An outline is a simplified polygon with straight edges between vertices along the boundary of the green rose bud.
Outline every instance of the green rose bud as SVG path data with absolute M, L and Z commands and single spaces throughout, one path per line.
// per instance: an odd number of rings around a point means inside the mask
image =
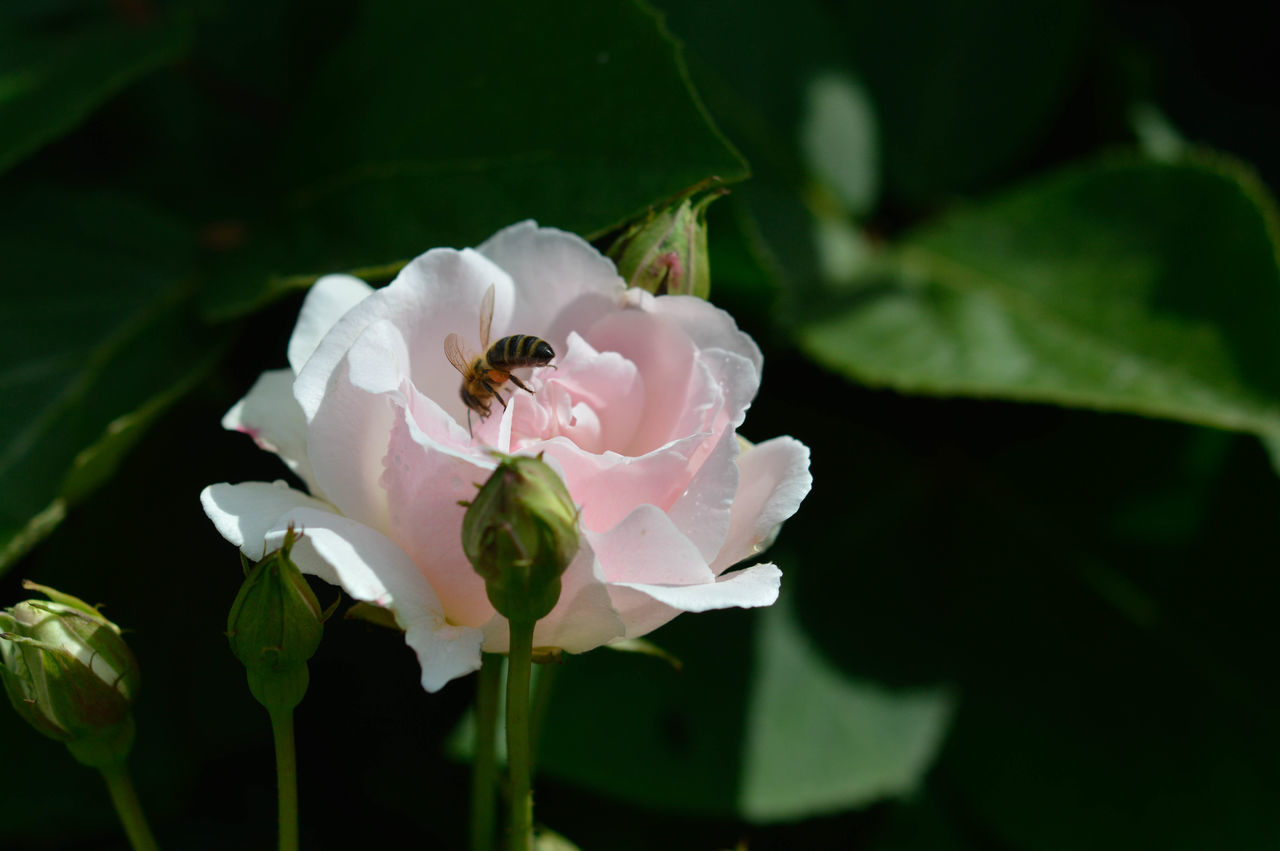
M 725 192 L 721 190 L 706 195 L 696 201 L 687 196 L 677 205 L 669 205 L 656 212 L 651 211 L 645 219 L 630 226 L 614 243 L 608 253 L 629 286 L 641 288 L 658 295 L 671 294 L 691 294 L 705 299 L 709 297 L 710 281 L 707 245 L 706 210 L 710 203 Z
M 321 641 L 326 613 L 322 611 L 315 595 L 288 555 L 298 536 L 290 526 L 281 549 L 268 554 L 258 563 L 250 568 L 229 613 L 227 633 L 232 651 L 245 666 L 251 692 L 257 700 L 269 709 L 292 709 L 303 699 L 308 683 L 307 661 L 316 653 Z
M 124 759 L 132 744 L 134 726 L 130 710 L 138 689 L 140 674 L 138 663 L 121 636 L 121 629 L 81 599 L 26 581 L 23 588 L 43 592 L 51 601 L 27 600 L 0 613 L 0 675 L 13 707 L 37 730 L 55 740 L 65 742 L 79 761 L 99 768 Z
M 469 506 L 463 521 L 462 537 L 464 552 L 486 583 L 487 596 L 498 612 L 510 620 L 532 623 L 552 611 L 561 593 L 560 577 L 579 550 L 578 512 L 560 476 L 538 457 L 505 456 Z

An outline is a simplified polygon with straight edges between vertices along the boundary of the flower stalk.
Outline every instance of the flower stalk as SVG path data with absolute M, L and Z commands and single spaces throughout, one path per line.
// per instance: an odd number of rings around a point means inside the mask
M 64 744 L 77 762 L 101 772 L 124 830 L 134 851 L 154 851 L 157 847 L 132 784 L 126 762 L 136 734 L 132 710 L 141 674 L 136 659 L 122 638 L 122 629 L 80 598 L 25 580 L 22 587 L 43 593 L 50 601 L 28 600 L 0 612 L 0 678 L 15 710 L 40 733 Z
M 497 612 L 508 620 L 509 632 L 506 714 L 507 753 L 510 788 L 509 851 L 532 851 L 532 742 L 530 693 L 535 625 L 554 610 L 561 593 L 561 577 L 579 550 L 578 511 L 558 474 L 539 457 L 500 456 L 500 463 L 467 507 L 462 530 L 463 550 L 485 583 L 487 595 Z M 480 752 L 477 748 L 477 789 L 481 788 Z M 478 718 L 479 736 L 485 736 L 483 719 Z M 472 801 L 477 810 L 486 804 Z
M 476 699 L 476 724 L 471 796 L 471 851 L 492 851 L 495 832 L 497 783 L 498 777 L 496 740 L 503 661 L 502 655 L 486 653 L 482 655 Z
M 277 775 L 278 817 L 278 846 L 281 851 L 297 851 L 299 844 L 297 780 L 293 716 L 292 709 L 269 709 L 275 752 Z
M 245 666 L 250 693 L 268 711 L 274 740 L 277 774 L 278 814 L 279 851 L 297 851 L 299 844 L 297 779 L 293 711 L 304 697 L 309 681 L 307 662 L 320 646 L 324 622 L 332 611 L 322 612 L 315 596 L 289 555 L 299 535 L 290 525 L 280 549 L 266 555 L 258 564 L 246 568 L 246 577 L 229 613 L 227 635 L 233 652 Z
M 116 812 L 133 851 L 157 851 L 158 847 L 147 821 L 132 783 L 130 775 L 124 759 L 100 769 Z
M 506 725 L 510 796 L 509 851 L 533 851 L 531 767 L 530 684 L 532 664 L 533 634 L 536 621 L 524 620 L 510 622 L 510 639 L 506 703 L 507 721 Z

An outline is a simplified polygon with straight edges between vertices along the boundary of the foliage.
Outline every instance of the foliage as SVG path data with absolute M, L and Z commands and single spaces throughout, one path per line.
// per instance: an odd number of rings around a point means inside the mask
M 639 2 L 450 4 L 322 2 L 270 4 L 13 1 L 0 12 L 0 439 L 0 601 L 17 601 L 24 576 L 111 604 L 145 670 L 134 763 L 162 845 L 224 848 L 273 831 L 269 740 L 220 634 L 241 570 L 198 510 L 200 486 L 286 473 L 216 422 L 261 370 L 276 365 L 302 290 L 320 274 L 347 269 L 379 282 L 428 246 L 477 244 L 498 227 L 529 216 L 606 243 L 627 222 L 713 176 L 733 191 L 708 209 L 713 297 L 766 347 L 765 383 L 747 428 L 795 435 L 813 448 L 815 490 L 771 555 L 784 569 L 784 600 L 774 610 L 683 617 L 651 637 L 683 667 L 637 654 L 596 653 L 559 664 L 539 750 L 539 816 L 583 848 L 845 847 L 871 849 L 1271 848 L 1280 834 L 1280 738 L 1272 725 L 1280 695 L 1270 674 L 1279 490 L 1263 446 L 1280 446 L 1280 294 L 1274 188 L 1280 179 L 1280 129 L 1266 29 L 1220 7 L 946 0 L 662 3 L 666 17 Z M 471 695 L 465 683 L 430 698 L 419 690 L 412 655 L 386 630 L 335 618 L 311 667 L 311 691 L 297 713 L 304 845 L 335 848 L 362 837 L 369 820 L 446 848 L 462 845 L 463 767 L 443 753 Z M 0 846 L 107 847 L 116 828 L 96 780 L 71 774 L 12 714 L 0 714 L 0 751 L 30 776 L 0 799 Z M 340 819 L 352 795 L 371 803 L 358 823 Z

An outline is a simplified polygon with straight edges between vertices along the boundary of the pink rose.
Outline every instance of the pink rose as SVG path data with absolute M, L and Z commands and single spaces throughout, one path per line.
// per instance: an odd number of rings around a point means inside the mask
M 290 369 L 267 371 L 222 421 L 280 456 L 306 485 L 310 495 L 280 483 L 213 484 L 202 493 L 203 507 L 222 535 L 254 559 L 279 546 L 290 523 L 305 531 L 292 553 L 300 568 L 393 612 L 421 663 L 423 687 L 432 691 L 480 666 L 480 651 L 505 652 L 509 633 L 461 549 L 462 506 L 496 464 L 489 451 L 546 455 L 581 509 L 582 549 L 563 577 L 563 595 L 550 615 L 537 623 L 535 646 L 577 652 L 647 633 L 683 612 L 770 605 L 776 598 L 781 573 L 772 563 L 727 570 L 761 551 L 779 524 L 794 513 L 810 487 L 807 447 L 787 436 L 749 447 L 734 434 L 759 386 L 762 359 L 758 348 L 723 311 L 693 296 L 655 296 L 626 288 L 611 262 L 575 235 L 523 223 L 504 229 L 475 250 L 432 249 L 409 264 L 390 285 L 377 291 L 349 275 L 322 277 L 308 293 L 287 349 Z M 532 394 L 506 385 L 510 398 L 469 434 L 459 372 L 446 360 L 442 341 L 453 331 L 477 350 L 480 303 L 491 284 L 496 289 L 491 340 L 515 333 L 541 336 L 555 351 L 554 365 L 521 373 Z

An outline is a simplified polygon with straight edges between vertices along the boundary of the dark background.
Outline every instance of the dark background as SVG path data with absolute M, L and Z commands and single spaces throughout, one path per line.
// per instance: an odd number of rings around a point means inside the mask
M 815 316 L 846 303 L 814 263 L 815 180 L 798 142 L 807 79 L 832 68 L 862 85 L 878 123 L 874 198 L 834 214 L 876 246 L 890 246 L 952 210 L 1100 154 L 1146 150 L 1132 110 L 1147 104 L 1191 143 L 1248 161 L 1272 193 L 1280 177 L 1275 35 L 1240 4 L 935 2 L 663 4 L 695 91 L 753 174 L 711 207 L 712 300 L 732 312 L 766 351 L 765 383 L 742 431 L 752 441 L 790 433 L 813 448 L 814 490 L 768 556 L 784 569 L 784 596 L 774 611 L 689 614 L 650 637 L 685 664 L 601 650 L 559 666 L 543 733 L 536 817 L 586 849 L 1079 849 L 1271 849 L 1280 844 L 1276 573 L 1280 487 L 1258 437 L 1174 421 L 1221 422 L 1182 408 L 1159 419 L 1070 407 L 1070 394 L 964 393 L 964 382 L 912 385 L 821 349 L 807 333 Z M 281 464 L 217 423 L 263 369 L 280 367 L 304 286 L 318 273 L 353 268 L 384 281 L 401 261 L 436 244 L 475 245 L 497 227 L 525 217 L 583 232 L 603 247 L 620 222 L 712 173 L 736 182 L 748 172 L 701 117 L 656 19 L 630 2 L 452 10 L 401 3 L 83 3 L 23 0 L 0 11 L 0 163 L 0 234 L 4 523 L 18 529 L 55 495 L 72 505 L 64 522 L 9 565 L 0 600 L 16 603 L 26 577 L 106 605 L 144 666 L 134 778 L 164 848 L 271 848 L 275 815 L 270 730 L 221 634 L 241 576 L 236 556 L 205 520 L 196 497 L 205 484 L 286 476 Z M 336 617 L 311 668 L 312 688 L 297 714 L 304 846 L 314 849 L 410 841 L 419 847 L 464 848 L 467 766 L 453 735 L 473 697 L 470 679 L 425 695 L 413 656 L 394 633 Z M 99 779 L 5 712 L 0 715 L 0 848 L 124 848 Z M 95 96 L 107 72 L 83 73 L 101 32 L 117 67 L 145 64 Z M 73 462 L 107 424 L 143 408 L 95 463 Z M 49 401 L 65 366 L 88 376 L 62 409 Z M 47 100 L 12 108 L 4 96 L 36 78 Z M 573 62 L 606 54 L 616 76 L 586 79 Z M 1238 274 L 1196 281 L 1209 301 Z M 13 124 L 55 127 L 19 146 Z M 113 314 L 101 347 L 74 348 Z M 53 67 L 65 47 L 66 79 L 20 70 Z M 36 421 L 48 426 L 33 444 L 21 429 Z M 549 96 L 537 86 L 584 79 Z M 366 184 L 369 163 L 392 164 Z

